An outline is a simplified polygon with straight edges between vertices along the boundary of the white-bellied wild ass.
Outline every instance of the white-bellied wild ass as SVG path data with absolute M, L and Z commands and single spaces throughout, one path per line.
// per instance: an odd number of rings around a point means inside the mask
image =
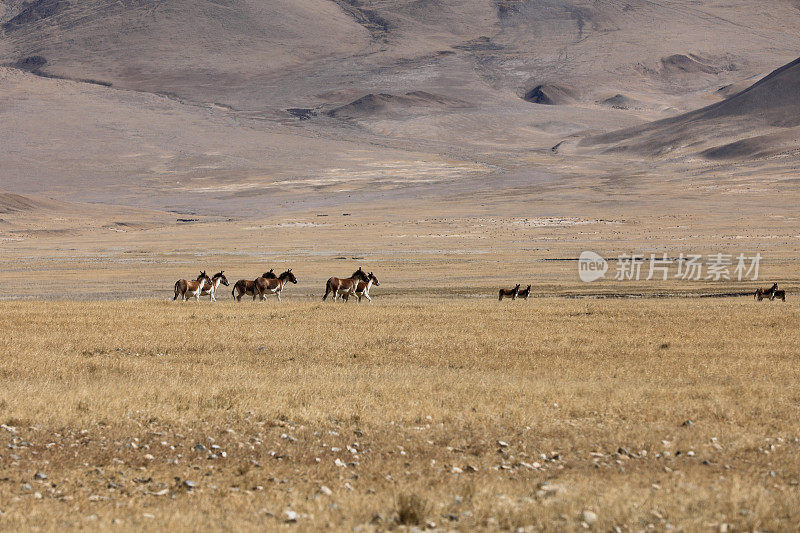
M 766 298 L 772 301 L 773 295 L 777 289 L 778 285 L 779 284 L 775 283 L 770 288 L 766 289 L 758 288 L 755 292 L 754 299 L 760 301 Z
M 201 290 L 200 296 L 210 296 L 212 302 L 215 302 L 216 300 L 215 294 L 220 284 L 227 286 L 229 286 L 229 283 L 227 279 L 224 275 L 224 271 L 221 271 L 211 277 L 211 281 L 209 285 L 204 286 Z
M 256 280 L 247 280 L 241 279 L 235 283 L 232 293 L 233 297 L 238 301 L 241 301 L 241 298 L 246 295 L 250 296 L 254 296 L 256 292 L 254 292 Z M 277 279 L 277 277 L 274 273 L 274 269 L 270 269 L 270 271 L 263 274 L 260 278 L 271 279 Z
M 174 296 L 173 301 L 177 300 L 180 295 L 182 297 L 182 301 L 186 301 L 188 298 L 193 296 L 198 302 L 203 288 L 208 285 L 211 286 L 211 280 L 203 270 L 199 275 L 196 280 L 188 281 L 184 279 L 181 279 L 176 282 L 174 286 Z
M 372 285 L 381 286 L 376 276 L 371 272 L 368 275 L 368 282 L 360 281 L 358 282 L 354 292 L 358 299 L 359 304 L 362 298 L 362 297 L 366 297 L 370 303 L 372 300 L 369 295 L 369 291 Z M 342 297 L 345 301 L 349 301 L 348 300 L 350 293 L 345 292 Z
M 518 284 L 512 289 L 499 289 L 499 301 L 502 301 L 504 297 L 510 297 L 515 300 L 519 292 L 520 284 Z
M 778 299 L 785 302 L 785 291 L 783 290 L 776 290 L 774 291 L 773 291 L 770 297 L 770 300 L 773 300 Z
M 527 300 L 530 293 L 531 285 L 529 284 L 526 289 L 518 291 L 517 297 L 523 299 Z
M 333 292 L 333 301 L 336 301 L 337 297 L 341 296 L 346 293 L 350 294 L 354 294 L 359 281 L 366 283 L 370 280 L 367 275 L 361 267 L 348 278 L 341 278 L 333 277 L 329 278 L 326 284 L 326 291 L 323 297 L 323 301 L 327 299 L 329 293 Z
M 261 277 L 255 280 L 254 294 L 253 298 L 259 297 L 260 301 L 264 301 L 266 298 L 266 293 L 270 292 L 277 295 L 279 302 L 281 299 L 281 292 L 286 283 L 289 282 L 296 284 L 297 280 L 291 269 L 288 269 L 277 277 L 277 279 L 270 279 L 263 277 Z

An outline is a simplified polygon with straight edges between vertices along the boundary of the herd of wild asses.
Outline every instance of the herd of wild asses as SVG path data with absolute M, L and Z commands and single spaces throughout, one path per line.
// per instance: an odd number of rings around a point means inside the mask
M 754 298 L 759 301 L 764 299 L 768 299 L 771 301 L 777 299 L 785 302 L 785 290 L 778 290 L 778 284 L 774 283 L 771 287 L 767 289 L 763 289 L 759 288 L 755 291 Z
M 530 293 L 531 285 L 529 284 L 526 289 L 520 290 L 521 284 L 517 284 L 514 288 L 510 289 L 500 289 L 499 294 L 499 301 L 509 297 L 513 300 L 517 298 L 521 298 L 527 300 Z
M 252 296 L 254 300 L 265 301 L 267 294 L 275 294 L 280 302 L 282 291 L 287 282 L 297 284 L 297 277 L 292 273 L 292 269 L 288 269 L 279 275 L 274 274 L 274 268 L 254 280 L 241 279 L 235 283 L 232 292 L 233 298 L 240 302 L 243 296 Z M 372 302 L 369 292 L 373 285 L 380 286 L 377 278 L 371 271 L 368 275 L 360 266 L 349 278 L 332 277 L 328 279 L 323 301 L 332 293 L 334 302 L 339 298 L 346 302 L 351 295 L 356 295 L 359 303 L 363 297 Z M 220 285 L 229 286 L 229 281 L 222 270 L 210 277 L 202 270 L 195 280 L 180 279 L 174 283 L 174 296 L 173 301 L 181 297 L 183 302 L 192 297 L 199 301 L 201 296 L 210 296 L 212 302 L 216 302 L 216 293 Z
M 239 301 L 245 296 L 252 296 L 254 300 L 265 301 L 267 294 L 274 294 L 281 301 L 281 293 L 287 282 L 297 284 L 297 279 L 290 268 L 277 276 L 272 268 L 254 280 L 241 279 L 235 283 L 232 292 L 233 298 Z M 338 298 L 346 303 L 351 295 L 356 296 L 360 304 L 362 297 L 372 302 L 369 292 L 372 286 L 379 286 L 380 284 L 376 276 L 371 272 L 367 274 L 360 266 L 349 278 L 332 277 L 327 280 L 323 302 L 331 293 L 335 302 Z M 230 286 L 223 270 L 210 277 L 202 270 L 195 280 L 179 279 L 174 285 L 174 301 L 181 297 L 183 302 L 192 297 L 199 301 L 201 296 L 210 296 L 212 302 L 216 302 L 216 292 L 220 285 Z M 754 298 L 759 301 L 766 299 L 786 301 L 785 290 L 778 290 L 778 284 L 774 283 L 771 287 L 765 289 L 759 288 L 755 291 Z M 506 297 L 515 300 L 519 298 L 527 300 L 531 289 L 530 283 L 524 290 L 519 283 L 510 289 L 500 288 L 498 297 L 500 302 Z

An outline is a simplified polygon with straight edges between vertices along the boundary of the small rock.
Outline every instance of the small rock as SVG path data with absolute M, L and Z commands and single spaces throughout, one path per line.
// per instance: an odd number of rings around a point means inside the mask
M 325 495 L 329 496 L 332 494 L 332 490 L 326 486 L 324 486 L 324 485 L 320 487 L 319 492 Z
M 582 519 L 587 525 L 592 526 L 597 520 L 597 514 L 590 510 L 584 510 L 581 514 Z
M 38 472 L 33 475 L 34 479 L 41 480 L 46 480 L 47 478 L 47 477 L 44 473 Z
M 456 474 L 460 474 L 463 473 L 463 469 L 459 468 L 461 467 L 453 466 L 451 469 L 452 473 Z
M 694 423 L 691 419 L 687 419 L 681 424 L 683 428 L 684 427 L 690 427 L 694 425 Z
M 196 487 L 196 483 L 193 481 L 188 480 L 184 480 L 182 484 L 184 488 L 189 489 L 187 490 L 192 490 Z
M 496 443 L 500 446 L 503 447 L 507 447 L 509 446 L 507 442 L 500 440 Z
M 334 462 L 336 466 L 341 467 L 346 467 L 346 465 L 341 459 L 337 458 L 336 458 Z
M 207 451 L 207 448 L 201 443 L 199 443 L 195 445 L 193 449 L 197 451 L 201 451 L 202 452 Z
M 298 513 L 292 510 L 286 510 L 284 514 L 284 519 L 286 523 L 292 523 L 297 522 L 297 521 L 299 517 Z

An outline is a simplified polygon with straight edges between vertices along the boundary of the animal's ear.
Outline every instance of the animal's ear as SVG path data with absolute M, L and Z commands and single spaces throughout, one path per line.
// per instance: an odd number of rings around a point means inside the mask
M 293 270 L 290 268 L 287 270 L 290 272 Z

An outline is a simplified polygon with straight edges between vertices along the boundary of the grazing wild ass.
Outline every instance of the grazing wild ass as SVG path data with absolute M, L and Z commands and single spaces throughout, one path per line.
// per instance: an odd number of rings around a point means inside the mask
M 366 297 L 371 304 L 372 300 L 369 295 L 369 291 L 372 285 L 381 286 L 376 276 L 371 272 L 368 275 L 369 282 L 360 281 L 358 282 L 354 292 L 358 299 L 359 304 L 362 298 L 362 297 Z M 350 293 L 346 293 L 342 294 L 343 301 L 348 301 Z
M 504 297 L 510 297 L 515 300 L 519 292 L 520 284 L 518 284 L 512 289 L 499 289 L 499 301 L 502 301 Z
M 233 297 L 238 301 L 241 301 L 241 298 L 246 295 L 251 296 L 255 296 L 254 289 L 255 291 L 255 285 L 257 280 L 247 280 L 241 279 L 235 283 L 232 293 Z M 261 278 L 268 279 L 277 279 L 277 277 L 274 273 L 274 269 L 270 269 L 270 271 L 262 274 Z M 236 295 L 238 290 L 238 296 Z
M 212 302 L 216 302 L 215 294 L 220 284 L 227 286 L 229 286 L 229 283 L 225 275 L 223 270 L 212 276 L 211 281 L 209 285 L 205 285 L 201 290 L 200 296 L 210 296 Z
M 775 283 L 770 288 L 766 289 L 758 288 L 755 292 L 754 299 L 760 301 L 766 298 L 773 300 L 773 295 L 777 289 L 778 285 L 779 284 Z
M 265 277 L 261 277 L 255 280 L 254 294 L 253 299 L 255 300 L 257 295 L 262 302 L 266 299 L 265 293 L 270 292 L 277 295 L 279 301 L 281 301 L 281 292 L 286 283 L 289 282 L 296 284 L 297 280 L 291 269 L 288 269 L 277 277 L 277 279 L 269 279 Z
M 196 280 L 188 281 L 184 279 L 181 279 L 176 282 L 174 286 L 174 296 L 173 301 L 177 300 L 180 295 L 184 303 L 189 297 L 193 296 L 198 301 L 199 301 L 202 290 L 206 285 L 211 286 L 211 280 L 203 270 L 199 275 Z
M 350 278 L 341 278 L 333 277 L 329 278 L 326 284 L 326 291 L 323 297 L 324 302 L 327 298 L 329 293 L 333 292 L 333 301 L 335 302 L 338 296 L 342 296 L 346 293 L 349 295 L 354 294 L 359 281 L 366 283 L 368 283 L 369 279 L 366 273 L 360 268 L 352 274 Z
M 530 283 L 526 289 L 518 291 L 517 297 L 523 299 L 527 300 L 530 292 L 531 287 Z

